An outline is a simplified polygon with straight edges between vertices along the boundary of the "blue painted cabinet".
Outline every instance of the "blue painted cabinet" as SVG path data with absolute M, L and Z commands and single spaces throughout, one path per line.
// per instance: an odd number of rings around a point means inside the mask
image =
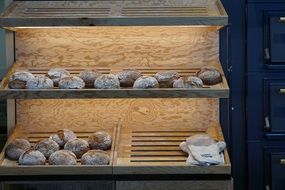
M 271 1 L 261 0 L 249 0 L 247 7 L 248 14 L 247 21 L 247 88 L 246 97 L 247 95 L 247 133 L 248 155 L 248 190 L 285 190 L 285 1 L 275 0 Z

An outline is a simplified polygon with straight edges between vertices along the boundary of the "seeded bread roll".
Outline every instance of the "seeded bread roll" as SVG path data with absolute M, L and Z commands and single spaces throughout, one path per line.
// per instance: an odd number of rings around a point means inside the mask
M 156 79 L 156 78 L 149 76 L 143 76 L 139 78 L 134 82 L 133 88 L 139 88 L 143 89 L 152 88 L 159 88 L 159 84 L 157 80 Z
M 198 77 L 202 80 L 204 84 L 209 85 L 214 85 L 219 83 L 222 82 L 222 76 L 220 72 L 216 69 L 213 67 L 209 67 L 205 68 L 202 68 L 197 74 Z
M 91 149 L 96 149 L 107 150 L 111 148 L 112 142 L 112 137 L 108 134 L 110 133 L 100 131 L 93 134 L 88 137 L 88 142 Z
M 85 87 L 85 83 L 84 82 L 81 78 L 75 76 L 71 77 L 72 76 L 68 77 L 61 78 L 58 84 L 58 87 L 61 89 L 81 89 Z
M 29 150 L 27 151 L 22 154 L 21 155 L 19 159 L 19 164 L 22 165 L 45 165 L 46 159 L 44 155 L 39 151 L 35 150 Z
M 45 139 L 39 142 L 35 145 L 35 150 L 38 150 L 39 151 L 48 159 L 50 155 L 54 152 L 58 151 L 60 148 L 58 144 L 54 141 L 50 139 Z
M 200 78 L 191 76 L 189 76 L 189 77 L 185 79 L 186 78 L 182 78 L 182 77 L 177 80 L 174 81 L 173 86 L 175 88 L 202 88 L 203 86 L 203 82 Z
M 117 76 L 112 74 L 105 74 L 100 76 L 95 80 L 94 85 L 96 89 L 116 89 L 120 88 L 120 82 Z
M 65 144 L 69 141 L 76 139 L 76 135 L 72 131 L 67 129 L 62 129 L 64 130 L 58 130 L 57 133 L 50 136 L 50 139 L 55 141 L 61 148 L 64 147 Z
M 90 150 L 82 156 L 81 160 L 81 164 L 84 165 L 108 165 L 110 161 L 110 158 L 107 152 L 100 150 Z
M 57 151 L 51 154 L 49 158 L 49 164 L 52 165 L 75 165 L 77 164 L 77 160 L 76 155 L 72 152 L 68 150 L 61 150 Z
M 55 86 L 57 87 L 60 80 L 62 78 L 70 76 L 70 74 L 67 70 L 59 68 L 52 68 L 54 69 L 50 69 L 47 74 L 47 78 L 48 77 L 53 81 L 54 85 Z
M 123 87 L 132 87 L 134 83 L 138 78 L 142 76 L 140 72 L 136 70 L 126 70 L 122 71 L 118 73 L 117 72 L 117 76 L 120 82 L 120 86 Z
M 52 89 L 54 87 L 53 82 L 50 78 L 43 76 L 37 76 L 32 79 L 27 81 L 26 86 L 27 89 Z
M 92 88 L 94 87 L 94 83 L 97 77 L 98 77 L 102 74 L 100 73 L 95 71 L 89 70 L 85 70 L 81 72 L 80 72 L 79 76 L 85 83 L 85 87 L 88 88 Z
M 23 154 L 23 153 L 31 148 L 31 144 L 27 140 L 23 139 L 16 139 L 9 143 L 5 150 L 5 152 L 8 158 L 14 160 L 18 160 L 21 154 Z
M 89 146 L 88 142 L 82 139 L 75 139 L 70 141 L 65 144 L 64 149 L 67 150 L 71 151 L 78 157 L 76 158 L 81 158 L 81 156 L 89 150 Z
M 163 72 L 159 72 L 154 75 L 154 76 L 157 80 L 159 84 L 159 87 L 162 88 L 172 88 L 173 86 L 173 84 L 174 80 L 175 80 L 179 79 L 180 75 L 177 72 L 173 71 L 161 71 Z
M 20 71 L 13 73 L 10 78 L 9 81 L 9 88 L 14 89 L 25 89 L 26 87 L 27 81 L 31 80 L 35 78 L 34 75 L 28 72 L 24 71 Z

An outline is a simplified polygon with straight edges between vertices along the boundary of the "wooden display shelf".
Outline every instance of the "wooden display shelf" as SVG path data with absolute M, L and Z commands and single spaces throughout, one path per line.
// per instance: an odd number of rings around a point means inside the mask
M 220 0 L 181 0 L 169 1 L 165 0 L 161 1 L 159 0 L 141 1 L 137 0 L 135 1 L 78 1 L 30 1 L 12 2 L 10 6 L 5 10 L 0 19 L 0 26 L 4 27 L 45 26 L 144 26 L 189 25 L 216 25 L 223 26 L 228 24 L 228 17 Z
M 116 89 L 96 89 L 92 88 L 88 89 L 60 89 L 56 88 L 52 89 L 9 89 L 8 84 L 10 76 L 16 71 L 23 70 L 28 71 L 36 75 L 45 75 L 50 68 L 48 67 L 42 68 L 38 67 L 30 68 L 21 68 L 14 66 L 8 73 L 0 85 L 0 99 L 47 99 L 70 98 L 228 98 L 229 94 L 229 89 L 226 78 L 225 78 L 223 73 L 223 82 L 218 84 L 209 86 L 205 85 L 201 88 L 186 89 L 172 88 L 141 89 L 126 88 Z M 138 68 L 134 68 L 141 71 L 143 75 L 154 75 L 157 71 L 173 70 L 178 72 L 182 76 L 187 76 L 191 75 L 194 76 L 201 69 L 197 68 L 177 68 L 173 67 L 163 68 Z M 73 75 L 77 76 L 82 70 L 87 69 L 95 69 L 100 72 L 104 74 L 111 73 L 116 73 L 119 71 L 123 70 L 123 68 L 101 68 L 97 67 L 89 68 L 70 68 L 64 68 L 67 70 Z
M 40 140 L 47 139 L 52 134 L 57 131 L 48 128 L 37 131 L 31 130 L 33 131 L 28 132 L 22 127 L 17 126 L 12 133 L 3 149 L 0 155 L 0 175 L 75 175 L 73 174 L 79 175 L 83 175 L 112 174 L 113 157 L 115 136 L 116 136 L 116 131 L 117 127 L 114 127 L 113 130 L 107 131 L 112 136 L 113 140 L 112 145 L 112 149 L 107 151 L 110 157 L 110 161 L 109 165 L 104 166 L 100 166 L 80 165 L 80 159 L 77 160 L 77 165 L 70 166 L 58 165 L 49 165 L 48 162 L 44 165 L 34 166 L 25 166 L 19 165 L 17 161 L 9 160 L 5 155 L 5 149 L 9 143 L 14 139 L 19 138 L 24 138 L 28 140 L 33 145 Z M 74 130 L 74 131 L 78 138 L 87 139 L 90 134 L 96 132 L 96 126 L 93 130 L 88 129 L 88 131 L 83 128 L 79 130 Z
M 213 124 L 209 128 L 201 127 L 196 127 L 200 124 L 190 124 L 186 127 L 179 126 L 183 122 L 175 124 L 177 125 L 171 128 L 159 126 L 157 127 L 153 126 L 149 127 L 145 126 L 126 126 L 122 125 L 118 127 L 116 142 L 116 146 L 114 158 L 114 174 L 160 174 L 223 174 L 230 175 L 231 171 L 231 165 L 227 150 L 224 150 L 225 164 L 206 167 L 194 166 L 189 166 L 185 163 L 188 156 L 186 153 L 182 152 L 179 146 L 181 142 L 186 140 L 186 138 L 192 135 L 202 133 L 206 133 L 217 140 L 223 140 L 221 129 L 219 123 Z

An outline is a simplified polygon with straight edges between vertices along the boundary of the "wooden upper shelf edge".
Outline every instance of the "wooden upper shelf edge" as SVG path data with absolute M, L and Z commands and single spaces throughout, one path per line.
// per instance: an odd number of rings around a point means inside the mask
M 3 13 L 0 18 L 0 27 L 30 27 L 53 26 L 164 26 L 171 25 L 175 26 L 184 25 L 209 25 L 224 26 L 228 24 L 228 16 L 220 0 L 190 0 L 164 1 L 152 0 L 147 2 L 135 1 L 86 1 L 82 2 L 76 1 L 30 1 L 12 2 Z

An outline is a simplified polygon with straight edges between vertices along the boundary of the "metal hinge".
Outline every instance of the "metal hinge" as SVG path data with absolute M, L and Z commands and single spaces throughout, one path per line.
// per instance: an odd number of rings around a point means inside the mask
M 264 129 L 267 131 L 269 131 L 271 127 L 270 125 L 270 121 L 268 116 L 266 116 L 265 119 L 265 124 Z
M 270 61 L 271 59 L 269 48 L 265 48 L 264 51 L 264 58 L 266 61 Z

